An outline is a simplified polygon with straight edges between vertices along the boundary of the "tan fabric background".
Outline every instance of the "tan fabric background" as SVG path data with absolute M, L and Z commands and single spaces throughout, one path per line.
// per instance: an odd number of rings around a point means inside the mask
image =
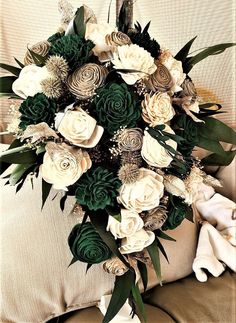
M 223 42 L 232 42 L 236 40 L 235 33 L 235 20 L 236 0 L 155 0 L 151 1 L 147 0 L 136 0 L 134 8 L 135 18 L 143 25 L 152 20 L 150 31 L 153 36 L 159 41 L 162 46 L 171 49 L 175 54 L 185 43 L 196 35 L 198 35 L 192 50 Z M 0 61 L 7 63 L 14 63 L 13 55 L 22 60 L 27 44 L 32 44 L 46 38 L 53 33 L 57 28 L 59 20 L 59 14 L 57 10 L 57 0 L 14 0 L 8 1 L 0 0 L 1 6 L 1 40 Z M 235 101 L 235 58 L 236 53 L 235 49 L 229 49 L 228 51 L 218 56 L 211 57 L 197 65 L 192 71 L 191 75 L 197 87 L 201 89 L 207 90 L 206 97 L 213 98 L 222 104 L 224 109 L 227 113 L 219 117 L 230 125 L 236 124 Z M 106 21 L 108 8 L 110 0 L 83 0 L 86 4 L 92 7 L 100 21 Z M 9 102 L 2 100 L 2 104 L 5 106 L 0 115 L 5 121 L 9 120 L 7 113 L 7 107 Z M 70 0 L 75 8 L 80 6 L 84 2 L 79 0 Z M 115 0 L 113 0 L 112 8 L 112 12 L 115 12 Z

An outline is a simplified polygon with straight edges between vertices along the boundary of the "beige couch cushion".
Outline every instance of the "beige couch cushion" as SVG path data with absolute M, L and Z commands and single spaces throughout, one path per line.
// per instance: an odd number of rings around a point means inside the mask
M 111 293 L 115 277 L 104 272 L 101 265 L 95 265 L 85 274 L 86 264 L 78 262 L 67 268 L 72 258 L 67 242 L 67 238 L 72 228 L 79 221 L 76 217 L 69 214 L 74 202 L 73 198 L 69 201 L 63 215 L 59 207 L 59 198 L 62 196 L 60 192 L 54 202 L 52 199 L 56 192 L 52 193 L 41 213 L 41 184 L 38 178 L 34 183 L 34 190 L 32 190 L 30 180 L 26 182 L 24 188 L 15 195 L 15 188 L 10 186 L 4 186 L 5 180 L 1 180 L 1 252 L 1 289 L 2 295 L 1 322 L 31 323 L 44 322 L 53 317 L 58 316 L 65 312 L 94 305 L 99 301 L 102 295 Z M 195 225 L 186 220 L 180 227 L 169 233 L 178 242 L 162 241 L 169 257 L 170 264 L 161 256 L 163 277 L 163 281 L 172 281 L 187 275 L 192 271 L 191 266 L 195 254 L 197 235 L 197 230 Z M 149 288 L 154 286 L 158 283 L 152 269 L 149 269 Z

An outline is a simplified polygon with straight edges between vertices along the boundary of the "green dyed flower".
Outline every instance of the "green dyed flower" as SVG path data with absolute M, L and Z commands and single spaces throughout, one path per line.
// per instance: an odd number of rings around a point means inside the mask
M 182 115 L 177 116 L 172 120 L 174 127 L 175 133 L 185 139 L 178 147 L 178 150 L 186 156 L 190 156 L 195 145 L 197 144 L 198 140 L 198 130 L 196 122 L 193 121 L 192 118 L 184 114 L 180 114 Z
M 189 210 L 189 206 L 185 203 L 184 204 L 183 200 L 178 197 L 174 196 L 172 196 L 173 203 L 170 203 L 168 206 L 167 211 L 168 217 L 163 226 L 162 227 L 163 230 L 170 230 L 174 229 L 180 225 L 185 218 Z
M 99 123 L 111 134 L 118 130 L 121 126 L 134 127 L 136 126 L 137 121 L 140 117 L 140 108 L 138 104 L 134 99 L 132 95 L 128 89 L 125 83 L 120 85 L 115 83 L 108 83 L 103 87 L 97 90 L 97 95 L 94 100 L 93 103 L 97 116 Z
M 78 203 L 82 205 L 86 205 L 90 210 L 94 210 L 103 209 L 108 206 L 114 206 L 114 201 L 117 195 L 117 191 L 121 184 L 118 178 L 114 176 L 114 174 L 106 169 L 101 167 L 96 167 L 98 168 L 93 169 L 88 172 L 80 179 L 78 188 L 75 195 Z
M 94 264 L 99 263 L 110 258 L 112 254 L 110 250 L 100 237 L 91 223 L 88 222 L 84 224 L 77 224 L 72 230 L 69 236 L 68 241 L 70 249 L 75 259 L 90 264 Z
M 91 51 L 94 46 L 94 45 L 90 40 L 86 40 L 79 35 L 66 35 L 68 36 L 63 36 L 54 42 L 52 44 L 50 48 L 49 55 L 58 55 L 64 57 L 68 63 L 70 68 L 74 69 L 88 62 L 89 58 L 91 54 Z
M 65 34 L 65 32 L 62 33 L 58 32 L 54 34 L 50 36 L 50 37 L 46 40 L 52 44 L 54 44 L 58 39 L 62 38 Z
M 21 105 L 19 111 L 21 114 L 20 118 L 21 122 L 20 121 L 19 127 L 24 130 L 25 130 L 28 125 L 37 124 L 42 122 L 46 122 L 49 126 L 53 123 L 56 110 L 56 104 L 55 100 L 47 98 L 44 94 L 40 93 L 39 93 L 32 97 L 29 96 Z

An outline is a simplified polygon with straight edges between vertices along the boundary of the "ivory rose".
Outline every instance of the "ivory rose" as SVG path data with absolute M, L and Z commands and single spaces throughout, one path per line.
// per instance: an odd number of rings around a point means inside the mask
M 137 212 L 131 210 L 121 209 L 121 221 L 116 220 L 113 216 L 109 216 L 107 228 L 107 231 L 110 231 L 116 239 L 119 238 L 124 238 L 132 235 L 136 232 L 140 230 L 143 226 L 144 225 L 143 221 Z
M 75 110 L 69 110 L 73 105 L 67 107 L 66 113 L 58 113 L 56 122 L 56 126 L 63 137 L 70 141 L 70 142 L 76 146 L 82 147 L 89 148 L 95 147 L 101 138 L 104 130 L 103 127 L 97 125 L 97 121 L 88 114 L 80 107 Z
M 142 106 L 142 116 L 145 122 L 146 122 L 151 125 L 150 126 L 154 127 L 158 125 L 166 123 L 172 119 L 175 114 L 175 112 L 172 106 L 170 96 L 166 93 L 156 93 L 152 96 L 148 93 L 144 95 L 144 99 L 141 104 Z
M 121 247 L 119 249 L 122 254 L 129 254 L 135 252 L 139 252 L 141 251 L 148 246 L 152 244 L 155 239 L 155 235 L 154 233 L 150 231 L 146 231 L 143 229 L 142 229 L 138 231 L 133 235 L 126 238 L 122 239 L 121 243 Z
M 136 83 L 136 82 L 149 74 L 154 73 L 157 67 L 154 62 L 154 59 L 149 52 L 135 44 L 125 45 L 117 47 L 117 51 L 113 54 L 113 58 L 112 62 L 115 69 L 128 69 L 137 70 L 137 73 L 120 73 L 123 79 L 127 84 L 132 85 Z
M 163 177 L 151 170 L 144 168 L 139 168 L 140 174 L 138 179 L 135 183 L 129 184 L 124 184 L 120 187 L 119 191 L 118 202 L 122 204 L 127 209 L 135 211 L 139 213 L 143 211 L 151 210 L 159 205 L 160 199 L 163 195 L 164 189 L 163 181 Z
M 173 159 L 167 150 L 154 138 L 146 131 L 144 131 L 143 144 L 141 152 L 142 158 L 151 166 L 163 168 L 164 167 L 168 167 L 172 160 Z M 174 149 L 176 150 L 177 146 L 177 144 L 174 140 L 170 139 L 165 142 L 165 143 L 170 146 Z M 165 131 L 169 133 L 174 134 L 173 130 L 167 125 L 165 127 Z
M 51 76 L 50 75 L 50 74 L 45 66 L 41 67 L 34 65 L 36 64 L 32 64 L 24 67 L 21 71 L 18 78 L 13 82 L 12 87 L 13 92 L 19 96 L 25 99 L 29 96 L 33 96 L 38 93 L 42 92 L 41 82 Z
M 74 184 L 92 165 L 90 158 L 88 153 L 80 149 L 74 148 L 65 144 L 57 144 L 53 142 L 49 142 L 46 146 L 46 153 L 44 154 L 43 163 L 40 167 L 40 169 L 43 179 L 47 182 L 53 185 L 53 188 L 58 189 L 67 190 L 67 186 Z
M 183 71 L 182 64 L 182 62 L 175 59 L 172 55 L 169 50 L 163 50 L 161 53 L 160 57 L 159 55 L 159 60 L 169 71 L 172 77 L 174 84 L 173 88 L 171 89 L 175 92 L 181 91 L 182 90 L 181 86 L 184 81 L 186 77 L 186 75 Z

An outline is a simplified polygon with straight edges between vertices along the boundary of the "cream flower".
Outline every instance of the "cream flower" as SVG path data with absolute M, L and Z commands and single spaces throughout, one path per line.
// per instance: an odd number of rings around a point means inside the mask
M 94 55 L 102 58 L 102 53 L 110 52 L 112 50 L 112 46 L 108 45 L 105 38 L 107 34 L 110 34 L 116 30 L 114 27 L 108 24 L 100 24 L 92 23 L 88 22 L 86 25 L 86 30 L 85 39 L 87 40 L 91 40 L 95 45 L 96 46 L 92 49 L 94 54 Z
M 175 92 L 181 91 L 182 90 L 181 86 L 184 81 L 186 77 L 186 75 L 183 71 L 182 64 L 182 62 L 175 59 L 172 55 L 169 50 L 163 50 L 161 53 L 160 57 L 159 55 L 159 60 L 169 71 L 172 77 L 174 84 L 173 88 L 171 89 Z
M 48 124 L 44 122 L 41 122 L 41 123 L 34 125 L 29 125 L 21 136 L 22 139 L 31 138 L 31 143 L 34 143 L 39 140 L 43 138 L 54 137 L 54 138 L 58 138 L 58 136 L 54 130 L 48 126 Z
M 80 149 L 76 149 L 72 147 L 65 144 L 57 144 L 50 141 L 46 146 L 46 153 L 44 154 L 43 163 L 40 167 L 40 169 L 43 179 L 47 182 L 53 185 L 53 188 L 58 189 L 67 190 L 67 186 L 74 184 L 92 165 L 90 158 L 87 152 L 83 151 Z
M 143 145 L 142 147 L 141 154 L 143 159 L 151 166 L 163 168 L 164 167 L 168 167 L 172 160 L 173 159 L 167 150 L 154 138 L 146 131 L 144 131 Z M 177 144 L 174 140 L 170 139 L 165 142 L 165 143 L 170 146 L 174 149 L 176 150 L 177 146 Z M 165 131 L 169 133 L 174 134 L 173 130 L 167 125 L 165 127 Z
M 147 74 L 153 74 L 157 67 L 154 62 L 154 59 L 149 52 L 148 52 L 143 48 L 135 44 L 125 45 L 117 47 L 117 51 L 114 53 L 114 57 L 112 61 L 115 69 L 128 69 L 137 70 L 137 73 L 131 73 L 123 74 L 125 73 L 120 73 L 123 79 L 127 84 L 132 85 L 142 78 L 147 76 Z
M 150 231 L 146 231 L 143 229 L 142 229 L 138 231 L 133 235 L 129 237 L 122 239 L 121 243 L 121 247 L 119 249 L 122 254 L 129 254 L 135 252 L 139 252 L 143 250 L 145 248 L 153 243 L 155 239 L 155 235 L 154 233 Z
M 184 181 L 185 187 L 186 187 L 186 191 L 183 197 L 185 198 L 185 203 L 189 204 L 190 205 L 196 201 L 197 199 L 203 183 L 204 182 L 204 178 L 202 170 L 195 166 L 193 166 L 189 175 Z
M 164 184 L 166 191 L 172 194 L 173 195 L 181 197 L 184 197 L 186 191 L 186 187 L 185 186 L 184 181 L 183 181 L 179 178 L 173 175 L 166 175 L 164 178 Z
M 142 106 L 142 116 L 145 122 L 149 123 L 152 127 L 154 127 L 158 125 L 166 123 L 172 119 L 175 114 L 175 112 L 172 106 L 170 96 L 166 93 L 155 93 L 155 94 L 151 96 L 151 95 L 147 93 L 144 98 L 144 99 L 141 104 Z
M 121 209 L 121 221 L 116 220 L 113 216 L 109 216 L 107 228 L 107 231 L 110 231 L 116 239 L 119 238 L 123 238 L 128 237 L 132 235 L 136 232 L 140 230 L 143 226 L 144 225 L 143 221 L 137 212 L 131 210 Z
M 76 146 L 82 147 L 89 148 L 95 147 L 101 138 L 104 130 L 103 127 L 97 125 L 96 120 L 89 115 L 81 108 L 76 108 L 78 109 L 72 111 L 68 109 L 67 112 L 58 114 L 57 117 L 57 124 L 60 117 L 61 119 L 58 126 L 58 130 L 62 135 L 66 139 Z
M 144 168 L 140 168 L 140 174 L 138 179 L 135 183 L 129 184 L 124 184 L 120 187 L 119 191 L 119 195 L 117 199 L 119 203 L 123 204 L 126 209 L 133 210 L 139 213 L 143 211 L 150 210 L 158 206 L 160 201 L 160 199 L 163 195 L 164 189 L 163 181 L 163 177 L 152 171 L 148 169 Z
M 13 82 L 12 87 L 13 92 L 19 96 L 25 99 L 29 96 L 33 96 L 38 93 L 42 92 L 41 82 L 51 76 L 50 75 L 50 74 L 45 66 L 44 67 L 40 67 L 33 64 L 30 65 L 26 66 L 25 66 L 20 73 L 18 78 Z

